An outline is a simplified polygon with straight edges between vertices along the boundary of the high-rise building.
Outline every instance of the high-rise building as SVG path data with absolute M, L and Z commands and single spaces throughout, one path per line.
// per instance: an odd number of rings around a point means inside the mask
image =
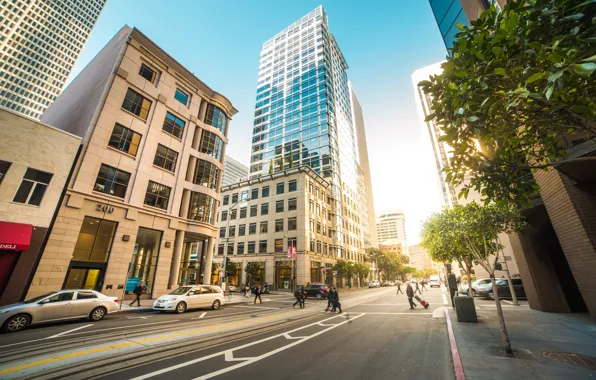
M 414 245 L 409 247 L 409 257 L 410 259 L 409 266 L 416 268 L 418 270 L 429 269 L 433 269 L 433 263 L 428 252 L 425 250 L 419 245 Z
M 147 287 L 147 297 L 156 297 L 181 284 L 210 278 L 215 241 L 217 236 L 216 219 L 224 151 L 231 117 L 237 112 L 228 99 L 213 90 L 137 29 L 124 26 L 105 46 L 46 111 L 41 119 L 58 128 L 83 137 L 83 144 L 63 201 L 59 206 L 57 217 L 28 293 L 30 297 L 47 292 L 48 288 L 94 289 L 108 295 L 121 297 L 123 292 L 130 294 L 137 282 L 144 281 Z
M 231 185 L 248 179 L 249 173 L 249 168 L 245 165 L 225 154 L 224 161 L 224 169 L 221 186 L 223 187 Z
M 323 8 L 319 6 L 263 44 L 260 56 L 250 173 L 251 179 L 307 164 L 330 183 L 332 197 L 336 203 L 334 218 L 336 229 L 334 239 L 338 257 L 350 260 L 360 257 L 365 248 L 358 205 L 360 198 L 358 191 L 358 156 L 356 132 L 353 121 L 350 90 L 347 75 L 347 63 L 334 36 L 330 33 L 327 16 Z
M 13 0 L 2 2 L 0 9 L 0 105 L 33 118 L 38 119 L 60 93 L 86 42 L 107 0 L 52 1 L 42 0 Z
M 401 243 L 404 250 L 403 254 L 407 254 L 407 249 L 406 222 L 406 218 L 403 212 L 399 210 L 390 210 L 379 214 L 376 220 L 377 233 L 379 246 Z

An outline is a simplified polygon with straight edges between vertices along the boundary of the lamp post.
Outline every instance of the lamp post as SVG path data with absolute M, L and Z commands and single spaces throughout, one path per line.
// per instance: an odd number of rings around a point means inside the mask
M 227 218 L 226 231 L 227 236 L 226 237 L 226 243 L 224 251 L 223 264 L 222 271 L 223 269 L 223 276 L 220 276 L 221 279 L 220 284 L 222 289 L 226 283 L 227 277 L 226 268 L 227 260 L 227 256 L 229 240 L 229 236 L 231 215 L 231 211 L 237 207 L 240 203 L 249 201 L 252 199 L 248 198 L 242 199 L 242 195 L 240 200 L 228 208 L 229 214 Z M 225 293 L 226 289 L 223 289 Z

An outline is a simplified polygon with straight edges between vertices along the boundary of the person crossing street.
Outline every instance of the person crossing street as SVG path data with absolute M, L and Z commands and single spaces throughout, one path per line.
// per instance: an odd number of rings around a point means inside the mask
M 261 294 L 261 290 L 260 286 L 255 286 L 254 294 L 255 294 L 254 304 L 256 304 L 257 299 L 259 299 L 259 302 L 262 303 Z
M 415 282 L 416 286 L 414 293 L 415 295 L 417 291 L 419 293 L 422 294 L 421 289 L 420 291 L 418 280 Z
M 401 289 L 401 283 L 399 280 L 397 283 L 397 294 L 401 294 L 399 293 L 403 294 L 403 291 Z
M 407 295 L 410 306 L 411 311 L 412 310 L 414 309 L 416 305 L 413 301 L 414 293 L 414 291 L 410 283 L 407 284 L 406 295 Z
M 425 285 L 427 284 L 426 280 L 424 278 L 421 283 L 422 285 L 422 291 L 428 291 Z

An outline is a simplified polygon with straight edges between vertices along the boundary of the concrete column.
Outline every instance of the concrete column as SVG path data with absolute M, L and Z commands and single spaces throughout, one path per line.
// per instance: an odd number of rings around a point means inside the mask
M 179 215 L 181 218 L 188 219 L 189 209 L 191 191 L 187 189 L 183 189 L 183 193 L 182 198 L 180 210 L 180 215 Z
M 244 260 L 240 262 L 241 268 L 241 284 L 242 286 L 246 284 L 247 276 L 245 270 L 244 270 L 248 261 Z
M 209 236 L 207 246 L 207 250 L 205 254 L 205 260 L 203 270 L 203 284 L 210 284 L 211 280 L 211 275 L 213 258 L 214 252 L 215 238 Z
M 274 257 L 269 257 L 266 259 L 265 266 L 265 281 L 269 284 L 270 288 L 274 283 L 275 273 L 275 261 Z
M 200 150 L 199 149 L 202 133 L 202 128 L 201 128 L 197 125 L 195 128 L 191 147 L 196 150 Z
M 200 121 L 204 122 L 207 106 L 208 102 L 202 99 L 201 102 L 199 109 L 199 113 L 198 118 Z
M 177 230 L 174 245 L 173 255 L 172 260 L 169 279 L 168 284 L 168 289 L 172 289 L 176 285 L 178 284 L 178 277 L 180 269 L 180 265 L 184 244 L 184 231 L 180 230 Z
M 189 162 L 185 179 L 188 182 L 193 183 L 194 179 L 194 175 L 196 168 L 198 160 L 197 158 L 191 155 L 189 158 Z

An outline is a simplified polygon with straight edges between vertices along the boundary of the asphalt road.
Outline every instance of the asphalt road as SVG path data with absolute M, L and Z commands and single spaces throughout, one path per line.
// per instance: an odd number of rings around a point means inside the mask
M 320 379 L 332 377 L 347 379 L 429 378 L 450 379 L 454 378 L 445 318 L 433 318 L 432 311 L 444 304 L 438 288 L 425 293 L 423 297 L 431 303 L 431 309 L 410 310 L 404 295 L 395 296 L 396 287 L 339 293 L 345 310 L 343 314 L 324 312 L 326 301 L 308 300 L 306 310 L 293 309 L 291 296 L 272 296 L 273 300 L 262 305 L 249 305 L 226 307 L 216 311 L 201 310 L 180 315 L 169 315 L 150 313 L 124 313 L 110 316 L 100 323 L 73 323 L 47 326 L 0 336 L 0 378 L 31 378 L 172 379 L 242 378 L 253 379 Z

